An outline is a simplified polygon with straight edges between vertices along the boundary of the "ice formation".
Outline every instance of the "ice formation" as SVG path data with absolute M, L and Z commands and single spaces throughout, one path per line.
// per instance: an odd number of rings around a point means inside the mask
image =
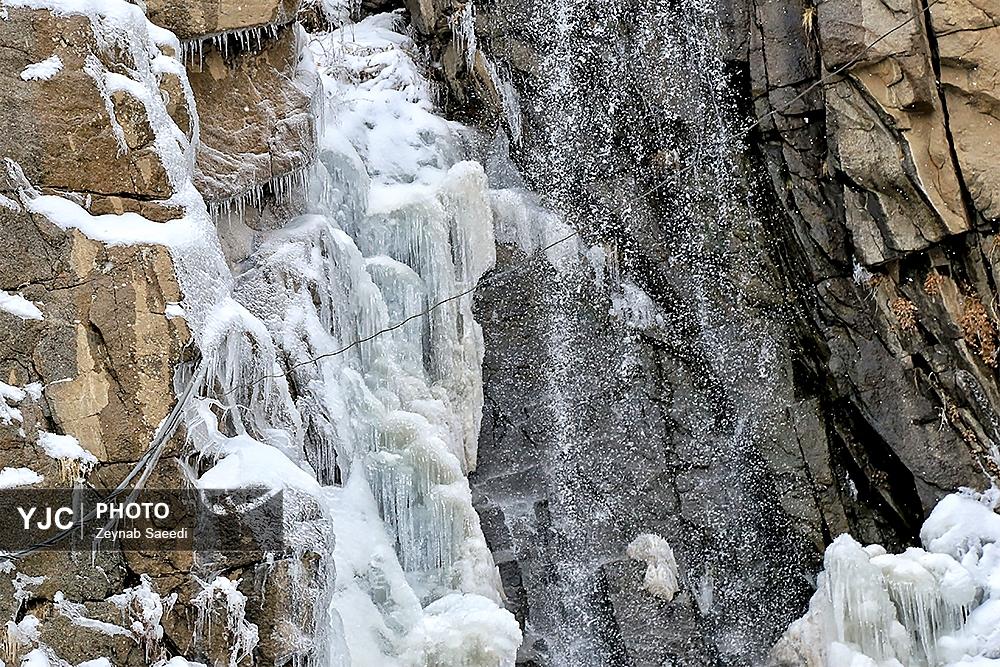
M 251 655 L 259 640 L 258 627 L 245 618 L 246 596 L 238 590 L 239 580 L 233 581 L 220 575 L 211 582 L 199 582 L 203 588 L 192 601 L 198 610 L 197 636 L 211 635 L 211 621 L 213 609 L 217 605 L 222 607 L 225 620 L 228 644 L 230 648 L 229 659 L 229 667 L 235 667 Z
M 86 69 L 104 97 L 122 89 L 144 104 L 174 195 L 169 202 L 183 210 L 182 218 L 157 224 L 133 213 L 95 216 L 69 199 L 38 193 L 24 179 L 19 205 L 106 244 L 160 243 L 170 250 L 184 298 L 169 314 L 187 318 L 202 358 L 196 368 L 181 368 L 176 383 L 191 453 L 186 469 L 194 485 L 205 487 L 262 486 L 286 491 L 286 506 L 313 506 L 320 518 L 307 525 L 292 517 L 287 527 L 297 557 L 307 550 L 332 555 L 326 593 L 313 595 L 321 664 L 511 666 L 521 638 L 517 622 L 502 606 L 499 577 L 473 509 L 466 474 L 474 468 L 482 406 L 482 334 L 472 315 L 472 289 L 494 262 L 493 218 L 485 174 L 479 163 L 463 161 L 462 128 L 435 115 L 431 87 L 411 55 L 417 50 L 401 29 L 399 14 L 383 14 L 314 38 L 309 47 L 325 87 L 318 163 L 283 182 L 228 203 L 230 211 L 261 204 L 262 198 L 309 192 L 308 213 L 260 239 L 234 277 L 224 259 L 209 209 L 191 183 L 198 126 L 190 140 L 167 115 L 158 86 L 160 73 L 178 73 L 188 93 L 183 67 L 159 47 L 192 57 L 197 46 L 184 45 L 147 22 L 139 8 L 121 1 L 3 0 L 4 4 L 88 15 L 99 43 L 115 47 L 134 61 L 126 76 L 108 70 L 94 57 Z M 147 578 L 113 600 L 122 609 L 122 623 L 145 648 L 150 663 L 160 660 L 161 619 L 173 601 L 161 598 Z M 236 662 L 257 642 L 241 612 L 246 593 L 224 578 L 215 578 L 196 601 L 206 608 L 224 600 Z M 39 443 L 56 458 L 91 463 L 71 435 L 43 434 Z M 14 404 L 26 394 L 14 386 L 4 393 L 7 419 L 20 419 Z M 251 31 L 239 37 L 245 47 L 264 37 Z M 114 107 L 107 109 L 114 130 Z
M 121 615 L 122 625 L 130 630 L 133 638 L 143 646 L 147 661 L 152 661 L 160 658 L 163 651 L 160 641 L 163 636 L 163 628 L 161 624 L 164 614 L 168 613 L 177 599 L 176 594 L 161 596 L 155 592 L 153 583 L 148 575 L 142 573 L 139 585 L 125 590 L 123 593 L 110 597 L 109 601 L 117 607 Z
M 791 626 L 774 651 L 780 658 L 811 666 L 838 665 L 865 667 L 951 667 L 1000 664 L 1000 516 L 996 511 L 1000 498 L 1000 491 L 993 489 L 980 495 L 966 490 L 945 497 L 934 509 L 921 529 L 922 548 L 910 548 L 901 554 L 889 554 L 879 545 L 863 547 L 848 535 L 841 535 L 826 550 L 824 566 L 807 614 Z
M 655 534 L 643 534 L 636 537 L 628 546 L 626 550 L 627 555 L 633 559 L 643 561 L 647 567 L 644 577 L 643 587 L 653 595 L 669 601 L 679 592 L 678 567 L 673 551 L 665 539 Z
M 280 23 L 271 23 L 210 34 L 187 40 L 181 41 L 180 46 L 182 59 L 187 64 L 199 63 L 197 67 L 201 68 L 206 47 L 211 47 L 228 58 L 230 51 L 243 50 L 241 51 L 260 50 L 266 42 L 277 38 L 278 32 L 286 24 Z
M 475 30 L 475 3 L 470 0 L 463 5 L 461 9 L 454 13 L 451 19 L 451 26 L 456 46 L 464 56 L 466 67 L 471 70 L 473 66 L 478 48 Z
M 54 607 L 58 614 L 68 619 L 74 625 L 96 631 L 109 636 L 132 636 L 132 631 L 126 627 L 86 617 L 86 606 L 66 600 L 62 591 L 57 591 L 53 597 Z

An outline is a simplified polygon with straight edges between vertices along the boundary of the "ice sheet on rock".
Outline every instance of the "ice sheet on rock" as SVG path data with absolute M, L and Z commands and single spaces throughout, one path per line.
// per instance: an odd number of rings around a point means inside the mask
M 501 102 L 503 113 L 503 117 L 506 122 L 511 141 L 515 144 L 519 144 L 521 140 L 522 128 L 522 120 L 519 96 L 506 71 L 500 69 L 488 58 L 484 55 L 482 59 L 490 79 Z
M 25 320 L 43 320 L 42 313 L 35 304 L 19 295 L 0 290 L 0 310 L 1 310 Z
M 620 291 L 613 292 L 611 296 L 612 303 L 610 312 L 631 327 L 641 330 L 664 325 L 664 316 L 648 294 L 631 280 L 625 280 L 620 283 Z
M 566 270 L 577 265 L 586 249 L 573 229 L 561 217 L 542 207 L 531 193 L 515 189 L 505 189 L 491 192 L 491 204 L 494 216 L 497 241 L 517 246 L 527 254 L 544 251 L 549 262 L 558 269 Z
M 328 490 L 335 531 L 340 537 L 336 542 L 334 554 L 337 582 L 330 609 L 342 618 L 347 646 L 353 664 L 396 666 L 401 664 L 395 648 L 400 644 L 408 629 L 416 625 L 422 614 L 420 602 L 409 585 L 396 556 L 392 539 L 385 528 L 363 473 L 351 474 L 343 488 Z
M 71 624 L 109 636 L 132 636 L 132 631 L 122 626 L 93 619 L 86 616 L 86 606 L 66 600 L 62 591 L 57 591 L 53 598 L 55 610 L 59 615 L 69 619 Z
M 453 593 L 442 597 L 426 607 L 423 619 L 410 633 L 405 640 L 404 656 L 408 664 L 417 667 L 428 665 L 447 665 L 451 667 L 494 667 L 514 664 L 514 656 L 523 639 L 517 621 L 507 612 L 498 608 L 494 602 L 478 595 Z
M 58 55 L 53 55 L 44 60 L 27 66 L 20 72 L 20 78 L 24 81 L 42 81 L 50 79 L 63 69 L 63 64 Z

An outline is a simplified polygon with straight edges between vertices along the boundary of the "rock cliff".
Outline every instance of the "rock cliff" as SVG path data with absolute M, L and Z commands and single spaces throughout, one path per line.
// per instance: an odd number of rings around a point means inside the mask
M 453 387 L 441 349 L 412 360 L 415 377 L 434 366 L 434 390 L 466 405 L 461 460 L 506 599 L 524 634 L 518 665 L 757 665 L 788 624 L 803 613 L 823 549 L 843 532 L 896 549 L 915 543 L 921 522 L 944 495 L 962 485 L 982 488 L 1000 476 L 996 224 L 1000 216 L 1000 176 L 995 167 L 1000 131 L 1000 5 L 952 0 L 877 3 L 870 0 L 430 0 L 331 2 L 164 0 L 91 6 L 3 0 L 0 12 L 0 248 L 0 478 L 26 485 L 113 488 L 146 453 L 201 355 L 206 313 L 195 306 L 222 280 L 297 360 L 282 395 L 237 394 L 241 405 L 272 401 L 291 422 L 304 410 L 307 434 L 287 446 L 297 464 L 335 487 L 351 472 L 335 406 L 315 402 L 308 356 L 332 344 L 287 313 L 318 308 L 327 328 L 368 326 L 364 315 L 332 316 L 337 300 L 356 306 L 341 277 L 386 289 L 424 279 L 381 253 L 424 259 L 393 226 L 396 217 L 434 229 L 458 266 L 451 209 L 465 201 L 452 192 L 434 206 L 366 218 L 370 183 L 403 187 L 423 168 L 445 169 L 437 124 L 413 142 L 421 163 L 396 162 L 383 137 L 411 108 L 354 129 L 373 146 L 317 145 L 319 81 L 298 18 L 314 29 L 376 12 L 399 10 L 439 86 L 442 112 L 468 125 L 466 150 L 486 164 L 491 192 L 475 171 L 473 222 L 494 220 L 498 263 L 476 291 L 475 313 L 485 344 L 482 427 L 476 452 L 477 383 Z M 56 552 L 32 553 L 0 578 L 0 618 L 9 619 L 1 660 L 17 664 L 41 646 L 72 664 L 103 654 L 116 665 L 144 665 L 179 654 L 214 664 L 282 664 L 313 659 L 326 599 L 311 588 L 321 559 L 313 552 L 265 566 L 252 560 L 206 567 L 187 556 L 114 549 L 87 563 Z M 261 240 L 305 209 L 307 176 L 319 158 L 352 239 L 333 233 L 318 253 L 307 225 L 291 230 L 313 264 L 302 267 Z M 340 43 L 357 72 L 334 60 L 326 76 L 378 88 L 380 76 L 402 76 L 393 94 L 417 85 L 388 61 L 406 39 L 383 26 L 378 49 Z M 478 330 L 466 311 L 433 320 L 451 355 L 478 360 Z M 182 428 L 170 435 L 151 479 L 164 487 L 183 483 L 187 435 Z M 256 373 L 267 333 L 209 331 Z M 384 605 L 380 569 L 359 556 L 360 588 Z M 220 362 L 203 398 L 225 400 L 234 371 Z M 69 436 L 79 447 L 54 455 L 44 444 L 50 436 Z M 306 300 L 275 311 L 279 283 Z M 457 520 L 479 549 L 479 526 L 459 512 Z M 474 549 L 485 593 L 499 596 Z M 406 613 L 418 618 L 424 603 L 411 590 Z M 314 266 L 340 278 L 334 294 Z
M 613 251 L 620 275 L 645 291 L 667 319 L 630 333 L 602 315 L 616 300 L 606 289 L 560 288 L 535 267 L 479 293 L 488 351 L 485 367 L 487 410 L 475 483 L 485 524 L 514 607 L 537 642 L 522 649 L 525 664 L 565 660 L 561 623 L 592 623 L 600 664 L 740 662 L 766 649 L 788 621 L 775 607 L 803 608 L 807 589 L 789 583 L 810 576 L 824 547 L 841 532 L 899 547 L 914 543 L 922 521 L 943 495 L 963 485 L 982 488 L 997 476 L 996 292 L 994 272 L 996 108 L 996 7 L 943 0 L 934 3 L 796 2 L 777 1 L 674 4 L 475 3 L 473 41 L 462 30 L 466 3 L 408 4 L 441 66 L 452 104 L 490 133 L 505 131 L 518 172 L 511 184 L 531 186 L 591 242 Z M 636 532 L 658 531 L 673 544 L 692 599 L 654 609 L 624 546 Z M 706 336 L 705 308 L 739 324 Z M 689 443 L 734 444 L 743 451 L 729 459 Z M 741 412 L 754 438 L 735 432 L 731 412 Z M 475 65 L 491 62 L 493 87 L 482 84 Z M 559 431 L 559 409 L 572 413 L 575 432 Z M 567 603 L 567 587 L 587 590 L 587 603 Z M 481 51 L 471 60 L 454 57 L 471 40 Z M 716 602 L 700 609 L 695 598 L 712 591 Z M 747 367 L 769 363 L 764 383 Z M 699 409 L 717 430 L 698 431 Z M 692 230 L 691 221 L 714 220 L 706 233 Z M 551 407 L 553 375 L 564 404 Z M 771 576 L 788 601 L 774 603 Z M 621 380 L 608 377 L 623 362 L 630 367 Z M 687 345 L 678 359 L 671 343 L 680 336 Z M 720 544 L 724 562 L 705 567 Z M 705 166 L 704 160 L 728 161 L 733 169 Z M 566 567 L 566 551 L 588 555 Z M 701 525 L 715 537 L 691 539 Z M 751 579 L 760 586 L 726 594 Z M 559 355 L 576 357 L 560 370 Z M 739 624 L 750 613 L 753 629 Z
M 206 207 L 256 191 L 255 204 L 275 202 L 274 184 L 310 161 L 315 140 L 311 106 L 315 83 L 300 73 L 292 4 L 254 7 L 158 2 L 147 7 L 153 26 L 135 6 L 112 2 L 101 5 L 0 5 L 0 115 L 5 133 L 0 142 L 0 240 L 4 249 L 0 269 L 0 370 L 4 402 L 0 420 L 0 465 L 8 475 L 3 488 L 28 484 L 49 489 L 86 483 L 100 490 L 112 490 L 146 454 L 175 403 L 175 392 L 198 352 L 187 322 L 205 315 L 180 308 L 184 298 L 221 279 L 218 275 L 180 284 L 177 255 L 211 255 L 214 248 L 187 225 L 194 219 L 209 220 Z M 264 664 L 276 664 L 302 649 L 301 636 L 309 621 L 295 611 L 286 561 L 270 568 L 268 581 L 258 580 L 255 562 L 228 562 L 226 572 L 251 598 L 237 620 L 227 600 L 204 588 L 216 564 L 194 563 L 191 552 L 149 553 L 125 545 L 96 555 L 37 552 L 18 559 L 0 585 L 0 611 L 7 622 L 2 661 L 16 665 L 28 657 L 76 663 L 104 655 L 117 665 L 147 665 L 178 654 L 223 665 L 242 658 L 237 651 L 253 651 Z M 181 488 L 185 438 L 183 428 L 170 437 L 147 484 L 156 488 Z M 252 624 L 260 639 L 237 649 L 239 623 Z M 45 444 L 53 435 L 76 444 L 55 452 Z M 232 243 L 234 261 L 245 256 L 246 239 Z M 180 43 L 164 26 L 188 40 Z

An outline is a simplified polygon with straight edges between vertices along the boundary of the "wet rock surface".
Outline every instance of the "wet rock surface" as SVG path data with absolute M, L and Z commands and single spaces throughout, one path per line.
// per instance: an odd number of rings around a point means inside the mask
M 613 317 L 570 326 L 580 312 L 607 312 L 599 290 L 568 293 L 553 312 L 547 280 L 532 267 L 527 278 L 501 278 L 502 287 L 480 289 L 478 302 L 487 342 L 486 415 L 473 487 L 511 604 L 533 639 L 522 651 L 523 664 L 563 664 L 558 625 L 590 618 L 606 664 L 701 664 L 750 662 L 779 635 L 790 615 L 773 614 L 774 607 L 803 610 L 810 577 L 827 542 L 844 532 L 899 548 L 914 543 L 920 523 L 941 496 L 962 485 L 982 487 L 997 470 L 988 453 L 995 444 L 997 403 L 993 185 L 985 156 L 997 141 L 993 39 L 996 11 L 962 2 L 894 6 L 863 2 L 725 2 L 711 20 L 698 13 L 715 7 L 661 10 L 642 2 L 601 12 L 592 22 L 579 4 L 477 3 L 475 29 L 478 45 L 521 96 L 516 120 L 506 114 L 502 86 L 481 90 L 470 67 L 449 71 L 447 52 L 468 42 L 455 21 L 465 5 L 415 6 L 455 104 L 475 97 L 477 104 L 461 108 L 487 130 L 521 131 L 509 150 L 525 183 L 555 210 L 585 209 L 588 215 L 570 221 L 587 242 L 615 248 L 623 275 L 644 289 L 670 321 L 659 335 L 624 333 Z M 639 586 L 641 567 L 622 556 L 631 534 L 647 531 L 664 534 L 678 553 L 686 594 L 658 607 Z M 708 154 L 737 166 L 707 183 L 691 183 L 691 156 L 726 131 L 741 145 Z M 697 572 L 713 554 L 724 554 L 713 574 L 717 597 L 727 576 L 761 585 L 697 605 L 712 588 Z M 728 331 L 698 316 L 690 295 L 705 285 L 733 282 L 740 289 L 709 288 L 701 305 L 740 322 Z M 638 395 L 610 375 L 630 352 L 642 361 Z M 560 372 L 549 343 L 569 326 L 569 357 L 587 358 Z M 732 447 L 734 413 L 755 431 L 728 461 L 718 450 Z M 589 617 L 571 604 L 557 608 L 568 585 L 590 592 Z M 669 342 L 681 337 L 707 346 L 678 362 Z M 663 58 L 665 47 L 685 33 L 698 36 L 681 57 Z M 725 615 L 753 607 L 754 629 L 745 634 Z M 551 400 L 557 390 L 569 401 L 562 416 L 531 408 Z M 734 220 L 726 195 L 746 198 L 753 215 Z M 718 221 L 704 236 L 677 224 L 685 219 Z M 704 122 L 705 99 L 716 98 L 722 126 Z M 720 426 L 714 434 L 684 426 L 700 414 Z M 715 541 L 692 539 L 690 525 L 711 525 Z M 617 434 L 623 424 L 636 424 L 634 409 L 650 432 Z M 678 401 L 700 384 L 711 388 L 706 399 Z M 707 265 L 708 283 L 677 277 Z M 633 469 L 658 480 L 656 487 L 633 482 Z M 767 381 L 754 380 L 750 366 L 767 363 Z M 638 511 L 647 502 L 661 509 L 668 520 Z M 583 565 L 565 553 L 603 555 Z M 760 543 L 761 535 L 786 535 L 774 545 Z M 726 62 L 722 71 L 705 66 L 716 55 Z M 611 383 L 620 394 L 586 392 Z M 618 50 L 592 47 L 585 33 Z M 698 85 L 713 86 L 716 95 L 700 97 Z M 648 201 L 646 189 L 656 187 L 660 205 Z M 718 205 L 692 194 L 719 193 Z M 567 414 L 575 431 L 558 433 Z M 775 589 L 787 593 L 786 602 L 773 603 Z M 737 523 L 748 538 L 731 540 Z

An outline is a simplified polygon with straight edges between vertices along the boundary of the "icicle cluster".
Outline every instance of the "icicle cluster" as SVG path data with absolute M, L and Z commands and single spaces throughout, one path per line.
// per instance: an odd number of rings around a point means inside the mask
M 473 0 L 468 0 L 452 17 L 450 23 L 456 46 L 463 55 L 466 66 L 470 71 L 473 67 L 478 47 L 475 31 L 475 5 Z
M 197 64 L 199 71 L 203 66 L 205 52 L 213 49 L 227 59 L 230 54 L 248 51 L 260 51 L 267 42 L 277 39 L 279 31 L 288 25 L 287 23 L 270 23 L 261 25 L 215 33 L 181 41 L 180 46 L 182 59 L 185 64 L 191 66 Z
M 482 56 L 488 74 L 502 104 L 504 115 L 511 141 L 515 144 L 520 143 L 522 130 L 520 103 L 519 95 L 513 85 L 506 70 L 500 70 L 489 58 Z
M 235 667 L 250 655 L 259 642 L 258 626 L 246 620 L 246 597 L 238 588 L 240 581 L 232 581 L 226 577 L 220 575 L 210 582 L 198 582 L 202 589 L 191 601 L 198 611 L 198 616 L 195 632 L 195 644 L 203 637 L 211 637 L 213 612 L 222 614 L 225 619 L 225 628 L 230 649 L 228 666 Z
M 879 545 L 863 547 L 848 535 L 839 536 L 826 550 L 823 570 L 808 614 L 792 625 L 775 649 L 775 657 L 811 666 L 853 664 L 886 667 L 929 667 L 988 664 L 1000 654 L 1000 516 L 996 512 L 1000 494 L 996 489 L 984 494 L 964 492 L 944 497 L 928 518 L 920 534 L 925 548 L 911 548 L 900 554 L 889 554 Z
M 256 184 L 244 192 L 225 200 L 208 202 L 208 210 L 213 219 L 228 218 L 235 218 L 242 223 L 247 209 L 260 209 L 267 203 L 273 203 L 280 206 L 288 202 L 294 197 L 305 197 L 305 190 L 310 177 L 311 167 L 307 166 L 281 175 L 264 182 Z

